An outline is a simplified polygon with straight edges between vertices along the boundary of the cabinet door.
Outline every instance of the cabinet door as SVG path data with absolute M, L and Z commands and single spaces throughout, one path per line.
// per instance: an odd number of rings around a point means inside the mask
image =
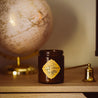
M 26 93 L 22 94 L 0 94 L 0 98 L 87 98 L 81 93 L 37 93 L 33 94 L 35 93 L 31 94 L 26 94 L 28 93 L 24 94 Z

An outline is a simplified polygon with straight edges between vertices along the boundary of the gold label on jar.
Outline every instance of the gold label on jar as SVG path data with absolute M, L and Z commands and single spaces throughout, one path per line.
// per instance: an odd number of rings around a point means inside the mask
M 56 77 L 60 71 L 61 68 L 60 67 L 56 62 L 56 61 L 52 59 L 48 61 L 47 62 L 43 67 L 42 69 L 44 73 L 45 73 L 48 78 L 52 79 Z

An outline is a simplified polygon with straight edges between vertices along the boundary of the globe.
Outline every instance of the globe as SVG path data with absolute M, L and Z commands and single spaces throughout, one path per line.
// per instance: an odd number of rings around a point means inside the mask
M 20 56 L 27 55 L 34 52 L 40 48 L 47 40 L 49 37 L 51 33 L 52 22 L 52 18 L 51 11 L 46 1 L 44 0 L 0 0 L 0 51 L 9 55 Z

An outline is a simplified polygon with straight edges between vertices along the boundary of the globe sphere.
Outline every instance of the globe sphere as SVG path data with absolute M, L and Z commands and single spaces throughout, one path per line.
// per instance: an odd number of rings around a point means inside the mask
M 51 33 L 52 21 L 52 17 L 50 9 L 46 1 L 44 0 L 0 0 L 0 51 L 6 53 L 6 54 L 22 56 L 23 55 L 27 55 L 34 52 L 40 48 L 46 41 Z

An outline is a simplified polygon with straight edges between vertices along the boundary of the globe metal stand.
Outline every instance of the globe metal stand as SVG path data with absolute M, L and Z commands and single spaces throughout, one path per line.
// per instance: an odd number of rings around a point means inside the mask
M 0 53 L 0 55 L 2 55 L 7 58 L 13 60 L 11 59 L 16 59 L 16 56 L 17 58 L 17 65 L 9 65 L 4 68 L 0 72 L 4 73 L 17 75 L 24 74 L 34 73 L 35 72 L 35 68 L 30 65 L 28 65 L 20 64 L 20 57 L 17 57 L 18 56 L 22 56 L 27 54 L 27 55 L 32 52 L 34 52 L 40 48 L 47 40 L 51 33 L 52 29 L 52 16 L 51 9 L 50 9 L 48 4 L 46 0 L 40 1 L 42 0 L 25 0 L 24 2 L 20 0 L 0 0 L 0 50 L 2 53 Z M 21 57 L 21 59 L 24 58 L 28 57 L 27 56 L 25 57 Z M 12 55 L 13 56 L 10 56 L 8 55 Z M 6 56 L 7 53 L 8 56 L 7 56 Z
M 3 74 L 15 75 L 19 76 L 17 75 L 25 74 L 23 75 L 29 74 L 33 74 L 37 73 L 37 69 L 32 66 L 33 65 L 27 64 L 21 64 L 21 60 L 29 59 L 30 58 L 34 56 L 38 55 L 39 52 L 38 51 L 34 51 L 36 52 L 29 54 L 31 55 L 26 56 L 18 57 L 20 56 L 17 57 L 11 56 L 4 53 L 0 52 L 0 56 L 1 56 L 7 59 L 12 60 L 16 60 L 17 58 L 17 64 L 13 65 L 15 64 L 8 65 L 4 67 L 0 68 L 0 73 Z
M 17 57 L 17 65 L 11 66 L 9 66 L 8 70 L 8 74 L 16 75 L 27 74 L 33 74 L 37 72 L 35 68 L 33 66 L 25 64 L 21 64 L 20 61 L 20 57 Z

